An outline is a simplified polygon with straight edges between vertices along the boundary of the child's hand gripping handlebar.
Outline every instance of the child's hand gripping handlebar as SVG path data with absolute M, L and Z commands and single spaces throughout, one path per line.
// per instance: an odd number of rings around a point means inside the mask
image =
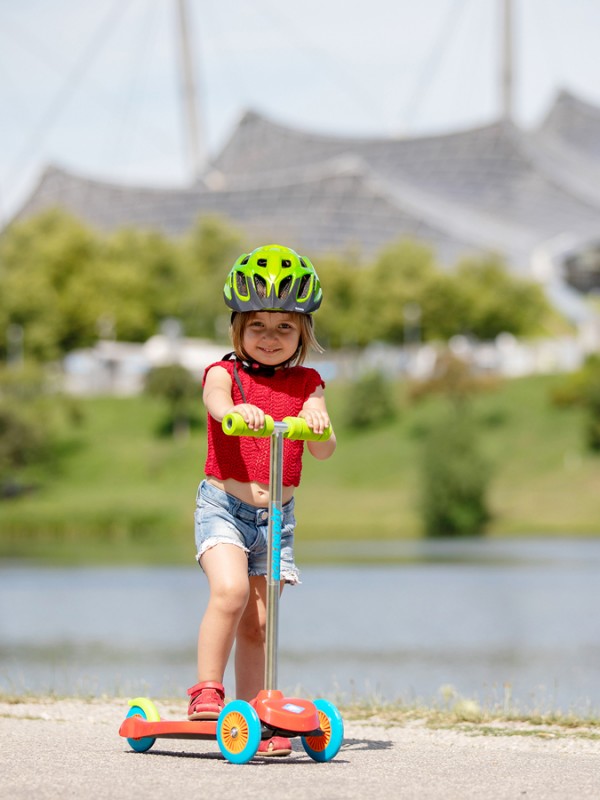
M 234 412 L 225 416 L 222 422 L 222 430 L 228 435 L 237 436 L 267 437 L 272 435 L 276 428 L 282 431 L 283 438 L 292 440 L 325 441 L 330 438 L 332 432 L 331 425 L 321 434 L 315 434 L 304 419 L 299 417 L 286 417 L 280 422 L 275 422 L 271 416 L 265 414 L 265 426 L 259 430 L 250 429 L 240 414 Z

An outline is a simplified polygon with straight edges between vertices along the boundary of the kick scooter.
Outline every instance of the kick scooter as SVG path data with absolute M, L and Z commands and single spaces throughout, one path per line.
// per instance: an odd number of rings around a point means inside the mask
M 314 761 L 327 762 L 336 756 L 342 744 L 344 732 L 343 721 L 337 708 L 324 698 L 313 701 L 287 696 L 277 689 L 277 663 L 280 581 L 280 559 L 282 516 L 283 439 L 300 440 L 327 440 L 331 434 L 331 428 L 319 435 L 314 434 L 303 419 L 291 416 L 277 422 L 267 415 L 264 428 L 259 431 L 249 429 L 240 414 L 232 413 L 225 417 L 222 424 L 225 434 L 235 436 L 270 437 L 270 481 L 268 535 L 266 654 L 264 687 L 252 701 L 235 700 L 226 704 L 217 720 L 185 721 L 162 721 L 152 701 L 142 697 L 131 700 L 129 711 L 118 732 L 136 752 L 144 752 L 150 749 L 158 738 L 191 739 L 216 739 L 222 754 L 230 762 L 240 764 L 247 763 L 256 755 L 261 739 L 275 736 L 300 737 L 304 750 Z

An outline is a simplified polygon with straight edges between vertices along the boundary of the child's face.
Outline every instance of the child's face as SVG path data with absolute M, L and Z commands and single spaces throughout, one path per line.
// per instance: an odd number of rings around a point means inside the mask
M 293 315 L 283 312 L 264 312 L 256 312 L 251 321 L 247 323 L 243 336 L 243 347 L 248 356 L 259 363 L 269 366 L 275 366 L 284 362 L 293 357 L 299 345 L 301 332 L 298 324 L 294 319 Z

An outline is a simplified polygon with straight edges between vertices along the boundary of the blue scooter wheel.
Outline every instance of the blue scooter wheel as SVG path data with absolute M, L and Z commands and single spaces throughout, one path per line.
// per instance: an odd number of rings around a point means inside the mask
M 344 727 L 342 718 L 337 708 L 327 700 L 318 699 L 313 702 L 318 711 L 320 728 L 324 732 L 322 736 L 313 736 L 301 737 L 301 741 L 305 751 L 314 761 L 325 762 L 332 760 L 340 750 L 344 735 Z
M 131 702 L 131 707 L 126 717 L 138 716 L 151 721 L 156 722 L 160 720 L 160 717 L 153 702 L 146 698 L 137 698 Z M 154 744 L 157 738 L 153 737 L 145 737 L 140 739 L 127 738 L 127 740 L 131 748 L 137 752 L 147 752 Z
M 246 763 L 252 759 L 258 750 L 261 739 L 261 725 L 258 715 L 253 707 L 247 702 L 240 700 L 236 700 L 227 704 L 221 712 L 217 721 L 217 742 L 224 757 L 232 763 L 241 764 Z

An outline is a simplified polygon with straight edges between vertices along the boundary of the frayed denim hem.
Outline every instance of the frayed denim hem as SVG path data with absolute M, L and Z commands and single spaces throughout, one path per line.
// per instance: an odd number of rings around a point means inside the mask
M 216 536 L 210 538 L 203 542 L 202 546 L 196 555 L 196 560 L 200 565 L 200 560 L 205 552 L 219 544 L 230 544 L 240 548 L 248 555 L 249 550 L 240 542 L 236 542 L 235 540 Z
M 220 544 L 230 544 L 239 548 L 248 554 L 249 550 L 241 542 L 237 542 L 231 539 L 226 539 L 216 536 L 208 539 L 203 543 L 201 549 L 196 555 L 196 560 L 201 567 L 201 558 L 207 551 Z M 281 579 L 288 585 L 301 585 L 299 570 L 295 569 L 284 569 L 281 572 Z M 249 577 L 266 576 L 266 572 L 259 570 L 249 570 Z
M 284 572 L 281 578 L 285 581 L 286 585 L 294 586 L 299 585 L 302 583 L 300 579 L 299 572 L 293 572 Z
M 299 570 L 282 569 L 280 573 L 280 579 L 283 580 L 285 584 L 290 586 L 301 585 Z M 262 576 L 266 577 L 266 573 L 264 571 L 256 570 L 249 571 L 249 577 L 253 577 Z

